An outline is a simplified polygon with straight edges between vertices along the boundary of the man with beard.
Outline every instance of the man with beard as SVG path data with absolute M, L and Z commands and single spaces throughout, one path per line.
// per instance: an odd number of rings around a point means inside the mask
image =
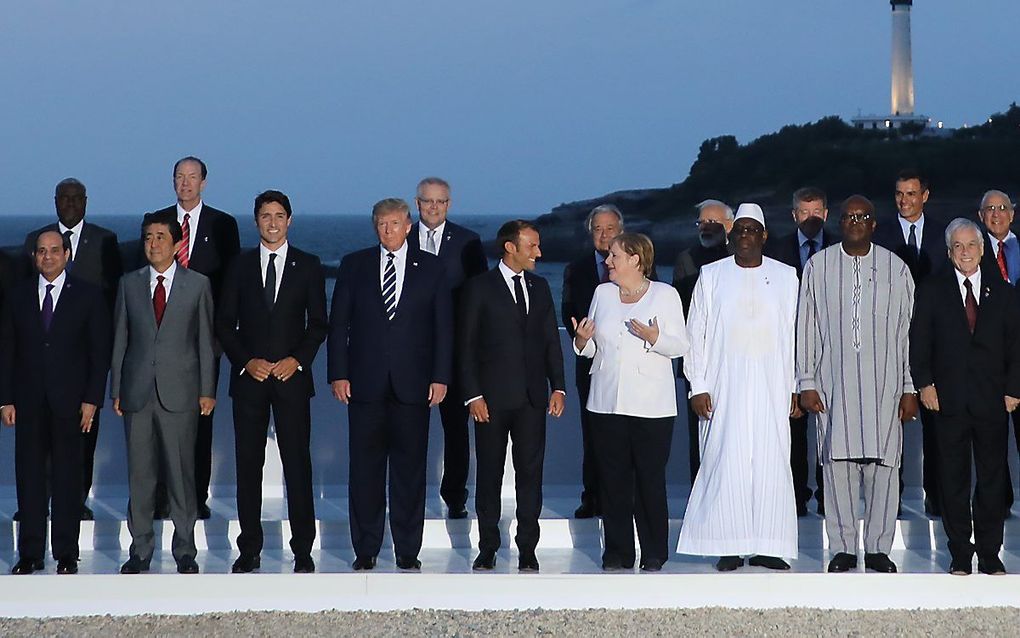
M 698 243 L 679 254 L 673 272 L 672 283 L 680 295 L 685 313 L 689 313 L 694 289 L 698 279 L 701 268 L 705 265 L 730 256 L 731 248 L 727 239 L 734 222 L 733 209 L 721 201 L 714 199 L 707 199 L 697 204 L 698 218 L 695 223 L 698 230 Z M 700 465 L 698 417 L 688 401 L 687 412 L 690 479 L 693 486 Z M 682 373 L 684 366 L 682 359 L 678 366 L 678 377 Z
M 765 255 L 795 268 L 799 278 L 810 258 L 818 251 L 834 243 L 834 237 L 823 228 L 828 214 L 826 193 L 820 189 L 808 186 L 799 189 L 793 193 L 792 215 L 797 227 L 796 231 L 766 244 Z M 808 414 L 801 415 L 790 419 L 791 437 L 791 453 L 790 462 L 796 495 L 798 516 L 806 516 L 807 504 L 813 494 L 808 486 L 808 447 L 807 440 Z M 818 513 L 824 515 L 823 479 L 820 463 L 816 463 L 816 489 L 814 493 L 818 506 Z

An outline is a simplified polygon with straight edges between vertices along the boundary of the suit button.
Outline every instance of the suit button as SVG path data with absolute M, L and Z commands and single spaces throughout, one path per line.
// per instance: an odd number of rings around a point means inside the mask
M 45 342 L 44 345 L 45 347 L 49 347 L 50 345 L 50 343 L 49 342 Z

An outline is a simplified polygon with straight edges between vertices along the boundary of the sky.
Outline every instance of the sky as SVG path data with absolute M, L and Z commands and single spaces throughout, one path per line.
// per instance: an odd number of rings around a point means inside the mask
M 8 3 L 0 20 L 0 115 L 0 214 L 52 214 L 53 186 L 71 175 L 87 184 L 90 213 L 137 214 L 173 203 L 172 163 L 182 155 L 198 155 L 210 165 L 205 200 L 219 208 L 246 215 L 257 192 L 275 187 L 289 193 L 297 212 L 367 214 L 375 201 L 392 196 L 412 199 L 418 178 L 438 174 L 453 183 L 453 212 L 537 216 L 562 203 L 622 189 L 666 186 L 684 180 L 702 139 L 732 133 L 743 143 L 788 124 L 813 121 L 825 116 L 889 111 L 891 12 L 887 0 L 632 0 L 518 0 L 514 2 L 434 0 L 291 0 L 178 0 L 171 2 L 34 0 Z M 916 0 L 912 13 L 916 110 L 954 126 L 981 121 L 1020 97 L 1019 3 L 1014 0 Z

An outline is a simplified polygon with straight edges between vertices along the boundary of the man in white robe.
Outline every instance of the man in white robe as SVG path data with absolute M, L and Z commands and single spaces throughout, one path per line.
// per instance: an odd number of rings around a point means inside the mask
M 743 565 L 745 556 L 751 556 L 749 564 L 774 569 L 790 569 L 784 558 L 796 558 L 798 544 L 795 496 L 789 463 L 790 449 L 789 417 L 800 415 L 795 392 L 794 349 L 798 286 L 796 269 L 761 255 L 767 234 L 761 208 L 755 204 L 743 204 L 738 208 L 730 238 L 735 255 L 705 266 L 696 285 L 688 321 L 692 349 L 684 361 L 684 371 L 691 386 L 691 403 L 699 418 L 702 466 L 693 486 L 676 551 L 685 554 L 721 556 L 715 568 L 728 572 Z

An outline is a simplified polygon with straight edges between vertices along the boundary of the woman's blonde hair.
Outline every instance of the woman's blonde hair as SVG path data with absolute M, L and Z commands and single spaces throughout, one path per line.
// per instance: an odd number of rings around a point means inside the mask
M 634 233 L 626 232 L 619 235 L 612 240 L 611 245 L 616 244 L 628 255 L 637 255 L 639 258 L 639 266 L 646 277 L 653 278 L 654 268 L 654 248 L 652 242 L 649 237 L 641 233 Z

